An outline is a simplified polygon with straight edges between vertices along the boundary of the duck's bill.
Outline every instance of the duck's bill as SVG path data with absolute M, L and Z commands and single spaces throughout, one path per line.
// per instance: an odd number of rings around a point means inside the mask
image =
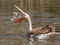
M 23 21 L 23 20 L 27 21 L 29 20 L 23 17 L 21 17 L 19 18 L 14 19 L 14 23 L 17 23 Z
M 23 17 L 22 17 L 15 19 L 14 22 L 17 23 L 23 21 Z

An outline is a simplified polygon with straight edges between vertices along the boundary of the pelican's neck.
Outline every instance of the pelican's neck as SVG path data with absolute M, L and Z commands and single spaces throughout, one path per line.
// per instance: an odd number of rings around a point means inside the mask
M 29 25 L 29 30 L 32 30 L 32 23 L 30 18 L 28 19 Z

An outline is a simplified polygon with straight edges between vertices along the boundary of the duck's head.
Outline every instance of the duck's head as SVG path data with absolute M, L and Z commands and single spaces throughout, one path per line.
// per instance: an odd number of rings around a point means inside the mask
M 30 18 L 30 16 L 26 13 L 21 10 L 18 6 L 14 5 L 15 8 L 19 10 L 22 14 L 23 15 L 18 16 L 18 14 L 14 13 L 13 19 L 10 20 L 12 21 L 16 22 L 14 23 L 20 22 L 24 20 L 27 20 L 27 22 Z M 17 16 L 19 17 L 16 17 Z

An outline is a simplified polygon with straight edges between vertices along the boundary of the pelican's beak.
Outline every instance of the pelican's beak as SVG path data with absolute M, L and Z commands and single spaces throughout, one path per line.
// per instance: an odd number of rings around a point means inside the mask
M 24 17 L 21 17 L 14 20 L 15 24 L 16 23 L 23 21 L 23 20 L 28 21 L 28 19 Z

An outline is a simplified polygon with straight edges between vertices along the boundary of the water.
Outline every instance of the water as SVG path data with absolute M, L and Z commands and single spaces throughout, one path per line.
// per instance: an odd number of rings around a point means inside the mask
M 7 13 L 7 15 L 5 15 L 3 12 L 2 15 L 0 14 L 0 45 L 29 45 L 29 43 L 30 41 L 27 38 L 26 34 L 27 34 L 28 31 L 28 25 L 27 22 L 23 21 L 21 23 L 17 23 L 18 24 L 14 23 L 9 20 L 11 18 L 12 15 L 8 15 L 8 14 L 10 14 L 10 13 Z M 32 22 L 33 23 L 33 28 L 41 26 L 41 25 L 45 25 L 48 24 L 49 22 L 55 22 L 56 23 L 56 31 L 57 31 L 57 29 L 60 30 L 59 26 L 60 27 L 60 25 L 58 24 L 60 22 L 60 17 L 48 18 L 49 17 L 53 15 L 48 15 L 45 17 L 46 14 L 50 14 L 50 13 L 43 13 L 43 15 L 30 15 L 31 16 Z M 40 40 L 40 41 L 34 41 L 34 42 L 32 42 L 33 45 L 60 45 L 60 39 L 55 39 L 55 40 Z M 57 37 L 60 38 L 60 36 Z M 54 16 L 54 15 L 53 16 Z M 47 18 L 46 17 L 47 17 Z

